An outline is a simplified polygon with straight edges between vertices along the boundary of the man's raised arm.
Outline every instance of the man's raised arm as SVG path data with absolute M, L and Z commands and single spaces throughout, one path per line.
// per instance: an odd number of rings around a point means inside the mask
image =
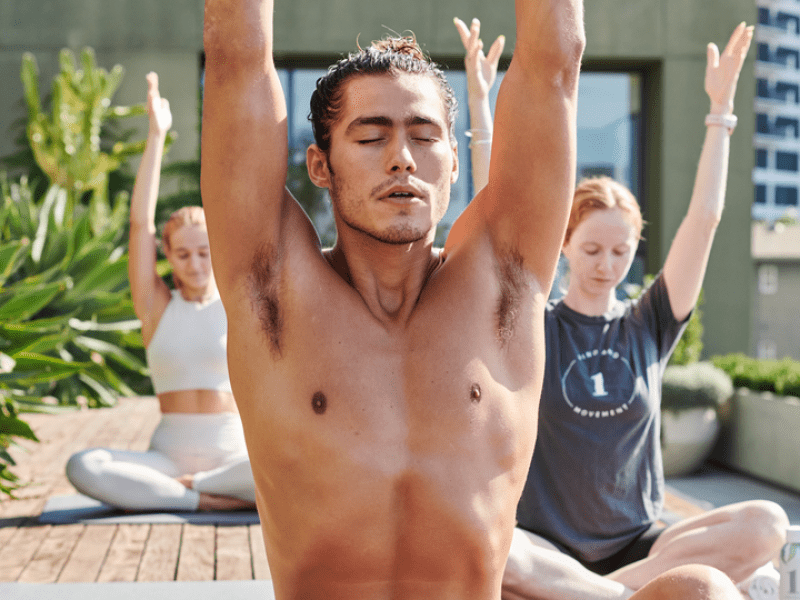
M 273 27 L 273 0 L 205 0 L 204 46 L 206 55 L 203 111 L 201 181 L 203 204 L 206 211 L 214 270 L 224 300 L 226 292 L 245 274 L 254 253 L 262 244 L 278 244 L 283 214 L 292 201 L 285 187 L 287 159 L 286 105 L 272 57 Z
M 511 63 L 500 88 L 495 115 L 489 183 L 471 208 L 482 212 L 497 250 L 518 253 L 527 269 L 536 276 L 540 284 L 549 289 L 558 259 L 575 185 L 576 150 L 576 112 L 578 79 L 585 40 L 582 0 L 516 0 L 516 43 Z

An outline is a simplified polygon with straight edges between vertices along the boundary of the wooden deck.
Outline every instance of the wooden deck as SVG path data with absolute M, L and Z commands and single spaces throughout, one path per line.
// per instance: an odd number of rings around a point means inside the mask
M 18 499 L 0 499 L 0 582 L 56 583 L 67 582 L 258 580 L 271 579 L 259 525 L 226 526 L 222 525 L 161 524 L 41 525 L 37 519 L 49 496 L 76 493 L 64 475 L 66 461 L 73 452 L 89 447 L 98 446 L 145 451 L 159 419 L 158 403 L 154 398 L 122 399 L 115 408 L 50 415 L 26 415 L 27 419 L 40 439 L 40 444 L 24 441 L 11 452 L 18 464 L 13 471 L 29 484 L 17 492 Z M 696 514 L 703 510 L 682 499 L 668 494 L 667 509 L 682 516 Z
M 19 465 L 12 470 L 30 484 L 18 491 L 16 500 L 0 499 L 0 581 L 13 581 L 33 583 L 139 581 L 191 581 L 271 579 L 259 525 L 226 526 L 222 525 L 160 524 L 40 525 L 37 519 L 49 496 L 76 493 L 63 474 L 67 458 L 76 451 L 95 446 L 145 451 L 159 418 L 158 404 L 154 398 L 123 399 L 115 408 L 51 415 L 25 415 L 40 440 L 38 444 L 25 441 L 11 452 Z

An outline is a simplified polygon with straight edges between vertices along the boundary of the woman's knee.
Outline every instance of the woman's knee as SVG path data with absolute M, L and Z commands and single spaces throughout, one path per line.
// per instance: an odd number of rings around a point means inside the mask
M 680 598 L 684 600 L 709 600 L 740 599 L 741 595 L 729 577 L 719 570 L 710 566 L 693 564 L 674 568 L 661 575 L 642 588 L 634 597 L 640 597 L 654 600 L 664 598 Z
M 745 540 L 750 546 L 752 553 L 756 552 L 770 558 L 776 554 L 784 543 L 786 530 L 790 523 L 785 511 L 781 506 L 774 502 L 763 500 L 756 500 L 743 503 L 740 518 L 743 525 L 751 539 Z
M 111 460 L 110 454 L 107 450 L 100 448 L 91 448 L 73 454 L 68 460 L 66 466 L 66 475 L 71 484 L 80 491 L 93 487 L 96 482 L 99 475 L 99 468 L 102 464 Z

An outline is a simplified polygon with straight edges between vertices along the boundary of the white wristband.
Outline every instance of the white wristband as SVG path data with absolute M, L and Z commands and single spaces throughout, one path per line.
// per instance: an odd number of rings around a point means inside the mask
M 721 126 L 728 129 L 729 134 L 732 134 L 736 127 L 738 122 L 737 116 L 732 114 L 725 114 L 723 115 L 710 113 L 705 118 L 705 126 Z

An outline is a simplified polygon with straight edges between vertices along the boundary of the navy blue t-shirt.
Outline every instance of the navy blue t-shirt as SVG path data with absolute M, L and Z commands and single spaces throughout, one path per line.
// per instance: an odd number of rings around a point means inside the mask
M 545 314 L 546 364 L 539 414 L 538 436 L 529 473 L 517 512 L 518 526 L 558 543 L 584 561 L 592 562 L 612 556 L 658 520 L 663 507 L 664 485 L 660 438 L 661 381 L 666 364 L 687 322 L 679 323 L 672 313 L 663 278 L 661 274 L 637 301 L 620 302 L 604 316 L 586 316 L 571 309 L 560 301 L 550 301 Z

